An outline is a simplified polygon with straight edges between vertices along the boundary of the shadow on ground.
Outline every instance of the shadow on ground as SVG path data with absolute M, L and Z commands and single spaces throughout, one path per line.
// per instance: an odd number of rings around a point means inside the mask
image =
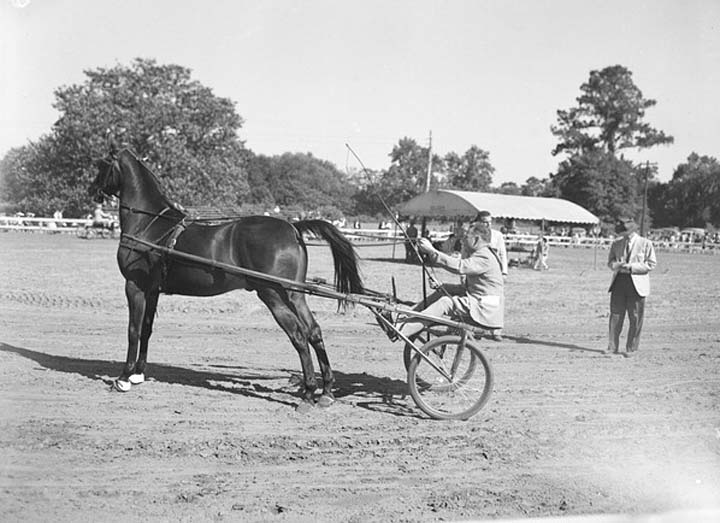
M 148 363 L 148 372 L 150 381 L 194 387 L 231 393 L 295 407 L 299 402 L 298 391 L 302 381 L 302 373 L 287 369 L 250 368 L 241 366 L 211 365 L 201 369 Z M 334 392 L 337 399 L 358 398 L 352 402 L 355 406 L 394 415 L 404 416 L 417 414 L 396 401 L 406 396 L 407 388 L 405 382 L 385 377 L 379 377 L 365 373 L 346 373 L 334 370 L 336 381 Z M 116 361 L 77 358 L 55 355 L 15 346 L 0 342 L 0 352 L 13 353 L 35 362 L 46 369 L 64 373 L 75 374 L 113 386 L 114 379 L 107 376 L 114 367 L 119 372 L 124 364 Z
M 590 348 L 568 343 L 557 342 L 537 339 L 533 339 L 523 336 L 511 336 L 503 333 L 504 338 L 515 342 L 519 344 L 528 344 L 539 345 L 572 350 L 576 350 L 588 352 L 592 352 L 600 354 L 604 354 L 604 350 L 595 348 Z

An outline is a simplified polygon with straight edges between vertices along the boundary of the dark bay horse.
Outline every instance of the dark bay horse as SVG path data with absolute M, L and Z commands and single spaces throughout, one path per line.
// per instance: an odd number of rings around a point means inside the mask
M 306 302 L 305 295 L 269 281 L 228 272 L 145 247 L 129 239 L 127 235 L 183 253 L 299 282 L 305 282 L 308 260 L 302 233 L 310 232 L 318 235 L 328 242 L 334 259 L 336 289 L 342 293 L 361 293 L 364 287 L 358 270 L 357 255 L 351 243 L 330 223 L 320 220 L 307 220 L 291 224 L 283 220 L 265 216 L 253 216 L 215 224 L 206 224 L 188 219 L 186 213 L 165 196 L 155 175 L 127 148 L 117 153 L 114 148 L 107 157 L 97 162 L 97 174 L 89 190 L 96 202 L 112 194 L 119 198 L 121 239 L 117 255 L 118 265 L 126 281 L 125 289 L 129 310 L 128 343 L 127 358 L 121 374 L 115 382 L 116 389 L 124 392 L 144 381 L 148 347 L 160 293 L 196 296 L 212 296 L 238 289 L 254 291 L 270 310 L 276 321 L 285 332 L 299 355 L 304 378 L 301 406 L 313 405 L 316 382 L 309 344 L 314 348 L 322 375 L 322 393 L 317 404 L 326 406 L 332 403 L 334 379 L 320 329 Z

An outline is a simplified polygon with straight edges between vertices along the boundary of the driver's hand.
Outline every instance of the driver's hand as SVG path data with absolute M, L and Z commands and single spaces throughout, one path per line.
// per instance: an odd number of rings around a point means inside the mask
M 418 248 L 422 254 L 428 254 L 434 252 L 435 250 L 431 243 L 429 239 L 425 238 L 421 238 L 418 242 Z

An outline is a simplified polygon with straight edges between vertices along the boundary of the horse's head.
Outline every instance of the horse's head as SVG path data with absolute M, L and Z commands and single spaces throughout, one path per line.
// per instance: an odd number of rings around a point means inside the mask
M 104 158 L 100 159 L 95 162 L 97 173 L 89 188 L 89 193 L 95 202 L 102 203 L 105 198 L 113 195 L 117 196 L 120 188 L 120 166 L 115 152 L 113 151 Z

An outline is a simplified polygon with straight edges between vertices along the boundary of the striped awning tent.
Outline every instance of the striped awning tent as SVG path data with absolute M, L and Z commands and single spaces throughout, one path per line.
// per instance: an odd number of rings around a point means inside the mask
M 493 217 L 522 220 L 585 224 L 596 224 L 600 221 L 596 216 L 578 204 L 559 198 L 521 196 L 492 193 L 449 190 L 440 190 L 423 193 L 400 205 L 398 210 L 401 215 L 407 216 L 443 218 L 470 218 L 482 210 L 489 211 Z

